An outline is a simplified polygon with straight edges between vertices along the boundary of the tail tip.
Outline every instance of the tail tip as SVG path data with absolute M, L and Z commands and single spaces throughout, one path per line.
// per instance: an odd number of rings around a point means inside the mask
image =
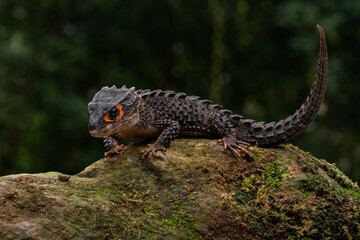
M 316 25 L 319 30 L 319 31 L 323 31 L 322 27 L 318 24 Z

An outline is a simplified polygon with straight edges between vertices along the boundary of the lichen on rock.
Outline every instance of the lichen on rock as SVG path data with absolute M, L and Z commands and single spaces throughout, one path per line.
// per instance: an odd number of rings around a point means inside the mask
M 341 173 L 335 166 L 312 156 L 291 145 L 282 145 L 274 149 L 248 148 L 254 155 L 254 161 L 238 160 L 229 152 L 223 151 L 223 147 L 214 140 L 194 139 L 179 139 L 173 142 L 162 159 L 149 158 L 141 161 L 140 151 L 146 147 L 145 143 L 131 144 L 124 155 L 101 159 L 78 174 L 70 177 L 56 172 L 36 174 L 22 174 L 0 177 L 0 239 L 205 239 L 360 239 L 360 192 L 358 186 Z

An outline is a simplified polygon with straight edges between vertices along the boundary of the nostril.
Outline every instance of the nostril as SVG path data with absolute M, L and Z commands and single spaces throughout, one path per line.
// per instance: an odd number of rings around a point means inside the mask
M 96 128 L 95 124 L 93 124 L 89 123 L 88 128 L 91 132 L 92 131 L 96 129 Z

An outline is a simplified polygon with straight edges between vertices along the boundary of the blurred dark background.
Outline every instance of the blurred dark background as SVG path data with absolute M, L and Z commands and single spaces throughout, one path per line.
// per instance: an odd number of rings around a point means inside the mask
M 208 98 L 245 117 L 265 121 L 279 120 L 294 112 L 308 95 L 315 76 L 319 44 L 319 35 L 315 24 L 320 24 L 326 32 L 329 52 L 329 81 L 325 101 L 318 116 L 305 132 L 294 139 L 292 143 L 320 158 L 336 163 L 338 167 L 354 180 L 360 181 L 360 143 L 359 82 L 360 1 L 344 0 L 340 4 L 335 0 L 304 1 L 296 0 L 229 1 L 211 0 L 190 1 L 170 0 L 123 1 L 101 1 L 97 0 L 77 1 L 63 0 L 59 1 L 39 0 L 35 1 L 17 0 L 0 0 L 0 175 L 25 172 L 59 171 L 70 174 L 76 173 L 103 156 L 104 149 L 101 139 L 92 138 L 87 131 L 88 116 L 87 104 L 103 85 L 134 86 L 138 89 L 153 88 L 170 89 Z

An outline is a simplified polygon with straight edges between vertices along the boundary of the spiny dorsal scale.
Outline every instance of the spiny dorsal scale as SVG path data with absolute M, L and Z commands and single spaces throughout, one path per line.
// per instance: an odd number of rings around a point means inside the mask
M 209 106 L 209 104 L 212 104 L 212 101 L 208 100 L 200 100 L 200 104 L 207 106 Z
M 210 108 L 216 111 L 221 110 L 219 109 L 223 109 L 224 108 L 220 105 L 216 104 L 212 104 L 211 106 L 210 104 Z
M 160 90 L 154 90 L 150 92 L 149 97 L 154 97 L 159 93 L 162 91 Z
M 176 94 L 174 91 L 166 91 L 166 94 L 164 96 L 167 98 L 174 98 Z
M 162 97 L 165 96 L 165 92 L 163 91 L 159 92 L 157 95 L 158 97 Z
M 222 109 L 221 111 L 220 109 L 220 113 L 226 117 L 229 117 L 232 113 L 232 111 L 226 109 Z
M 229 127 L 233 128 L 238 126 L 240 119 L 242 119 L 242 116 L 238 115 L 234 115 L 236 114 L 232 115 L 231 115 L 229 119 Z
M 186 100 L 191 101 L 199 100 L 201 98 L 198 96 L 188 96 L 184 99 Z
M 185 99 L 187 95 L 186 94 L 182 92 L 178 92 L 177 94 L 176 92 L 175 99 Z

